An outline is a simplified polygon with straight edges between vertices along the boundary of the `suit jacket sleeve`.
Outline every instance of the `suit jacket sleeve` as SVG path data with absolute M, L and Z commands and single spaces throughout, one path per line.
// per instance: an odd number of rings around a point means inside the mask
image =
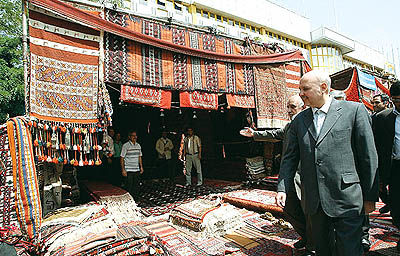
M 272 130 L 258 131 L 254 131 L 253 136 L 254 140 L 257 141 L 280 141 L 284 139 L 285 131 L 285 129 L 288 127 L 286 126 L 283 128 Z
M 277 192 L 283 192 L 287 193 L 291 186 L 293 186 L 293 182 L 295 175 L 297 169 L 299 165 L 300 153 L 298 140 L 296 130 L 296 125 L 297 124 L 293 123 L 288 130 L 287 134 L 288 146 L 282 160 L 280 169 L 279 174 Z
M 372 130 L 371 118 L 362 104 L 359 104 L 357 110 L 355 123 L 354 138 L 355 155 L 356 161 L 358 174 L 360 178 L 361 187 L 362 187 L 364 201 L 378 201 L 378 180 L 376 176 L 377 175 L 378 159 L 376 150 L 375 146 L 374 137 Z

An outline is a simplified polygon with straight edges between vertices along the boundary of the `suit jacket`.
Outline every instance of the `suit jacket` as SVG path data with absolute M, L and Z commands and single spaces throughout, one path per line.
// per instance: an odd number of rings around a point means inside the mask
M 386 109 L 377 114 L 373 119 L 373 129 L 375 138 L 375 142 L 378 155 L 378 170 L 381 181 L 385 184 L 389 184 L 391 172 L 390 173 L 392 162 L 392 153 L 395 134 L 395 124 L 396 116 L 393 112 L 393 109 Z
M 363 201 L 376 201 L 378 197 L 378 189 L 375 178 L 377 166 L 377 156 L 371 126 L 371 118 L 362 104 L 348 101 L 338 101 L 333 99 L 318 137 L 317 137 L 311 108 L 299 113 L 292 122 L 288 134 L 288 147 L 281 165 L 278 186 L 278 191 L 286 193 L 288 184 L 294 177 L 299 161 L 301 161 L 301 171 L 302 198 L 306 214 L 315 214 L 320 204 L 325 213 L 331 217 L 347 217 L 360 215 L 363 208 Z

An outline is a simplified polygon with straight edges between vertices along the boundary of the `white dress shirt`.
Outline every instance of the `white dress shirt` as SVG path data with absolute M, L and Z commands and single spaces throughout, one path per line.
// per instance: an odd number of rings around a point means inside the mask
M 392 157 L 395 160 L 400 160 L 400 113 L 395 109 L 394 108 L 393 112 L 396 116 L 395 123 L 395 133 L 393 146 Z
M 320 108 L 312 108 L 314 118 L 313 120 L 315 128 L 316 128 L 317 136 L 319 136 L 320 132 L 324 122 L 333 98 L 329 97 L 328 98 L 324 105 Z

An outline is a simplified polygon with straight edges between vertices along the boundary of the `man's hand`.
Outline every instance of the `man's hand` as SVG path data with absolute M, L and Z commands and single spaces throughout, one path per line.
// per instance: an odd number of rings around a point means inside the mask
M 247 127 L 247 128 L 242 129 L 240 132 L 241 135 L 247 137 L 253 137 L 254 135 L 254 130 L 251 128 Z
M 122 175 L 123 177 L 127 177 L 127 173 L 126 170 L 122 170 Z
M 364 201 L 364 206 L 365 214 L 368 214 L 374 211 L 375 209 L 375 202 L 371 201 Z
M 276 201 L 277 205 L 283 208 L 284 206 L 285 208 L 286 197 L 286 193 L 282 192 L 278 192 L 276 196 Z
M 201 154 L 199 152 L 198 157 L 200 161 L 201 159 Z
M 140 169 L 140 174 L 143 174 L 144 170 L 142 166 Z

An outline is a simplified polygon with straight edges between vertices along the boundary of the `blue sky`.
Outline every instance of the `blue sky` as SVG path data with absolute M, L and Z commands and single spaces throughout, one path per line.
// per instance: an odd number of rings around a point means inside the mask
M 323 25 L 332 28 L 336 30 L 336 22 L 334 10 L 336 11 L 338 30 L 340 33 L 380 51 L 384 50 L 390 61 L 392 61 L 392 46 L 393 44 L 395 62 L 398 63 L 399 59 L 398 50 L 400 50 L 400 0 L 386 0 L 382 1 L 362 0 L 270 0 L 270 1 L 310 18 L 313 30 Z

